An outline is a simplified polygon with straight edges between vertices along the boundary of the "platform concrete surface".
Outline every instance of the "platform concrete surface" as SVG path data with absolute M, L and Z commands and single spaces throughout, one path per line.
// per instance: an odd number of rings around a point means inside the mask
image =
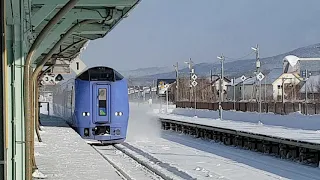
M 122 179 L 111 165 L 89 145 L 71 128 L 61 119 L 57 117 L 41 115 L 42 130 L 40 134 L 43 142 L 38 142 L 36 135 L 35 138 L 35 154 L 38 170 L 48 177 L 45 179 L 64 180 L 85 180 L 89 179 L 100 180 L 113 180 Z

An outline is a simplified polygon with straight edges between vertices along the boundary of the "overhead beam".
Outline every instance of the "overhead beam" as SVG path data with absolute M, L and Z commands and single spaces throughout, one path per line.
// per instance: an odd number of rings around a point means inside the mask
M 100 38 L 101 38 L 105 35 L 103 34 L 75 34 L 73 35 L 84 39 L 90 40 L 94 40 Z
M 92 38 L 86 37 L 78 34 L 74 34 L 72 35 L 78 38 L 89 40 L 92 40 Z
M 51 44 L 59 38 L 61 34 L 67 30 L 72 24 L 75 20 L 75 18 L 70 18 L 66 19 L 60 24 L 55 28 L 54 32 L 50 33 L 42 42 L 41 44 L 37 49 L 33 57 L 35 61 L 46 49 L 50 47 Z
M 77 19 L 81 20 L 86 19 L 90 20 L 91 19 L 104 20 L 107 18 L 108 18 L 109 13 L 109 9 L 101 8 L 92 10 L 88 9 L 74 9 L 70 10 L 66 16 L 65 15 L 65 19 L 69 19 L 71 18 L 75 20 Z M 35 32 L 39 32 L 43 29 L 37 28 L 39 29 L 34 28 L 35 30 Z M 44 18 L 41 22 L 42 22 L 46 19 Z M 42 8 L 39 8 L 39 12 L 41 9 Z M 38 27 L 40 24 L 37 26 Z M 35 24 L 37 24 L 36 22 Z M 32 23 L 33 25 L 33 22 Z
M 65 48 L 61 50 L 58 54 L 61 54 L 65 52 L 74 47 L 78 46 L 79 44 L 87 42 L 87 40 L 81 40 L 76 42 L 75 42 L 71 44 Z
M 37 28 L 39 24 L 51 14 L 55 9 L 58 5 L 45 5 L 43 6 L 33 15 L 31 19 L 32 19 L 32 23 L 33 29 Z
M 96 8 L 92 9 L 82 8 L 76 8 L 69 11 L 68 15 L 74 14 L 75 15 L 79 14 L 81 15 L 85 15 L 90 19 L 97 19 L 95 18 L 102 19 L 106 19 L 109 14 L 109 9 L 114 9 L 112 8 Z M 40 8 L 33 8 L 33 11 L 37 11 L 36 12 L 34 16 L 39 13 L 40 17 L 42 13 L 43 12 L 40 12 L 44 6 Z M 56 9 L 57 5 L 54 5 L 55 9 L 52 10 L 52 12 L 58 12 L 59 9 Z M 50 15 L 47 11 L 47 18 L 51 19 L 49 18 L 52 18 L 48 16 Z M 45 5 L 48 7 L 45 9 L 49 9 L 49 6 L 54 6 L 52 5 Z M 42 21 L 45 19 L 44 17 Z M 34 24 L 34 22 L 31 23 Z M 32 20 L 33 22 L 33 19 Z M 35 23 L 36 25 L 36 22 Z
M 88 20 L 93 19 L 93 20 L 97 19 L 98 20 L 105 19 L 105 17 L 103 17 L 96 12 L 95 11 L 91 11 L 85 10 L 87 11 L 70 12 L 67 14 L 64 21 L 58 25 L 57 26 L 45 39 L 38 48 L 35 53 L 33 57 L 34 59 L 32 60 L 35 60 L 43 53 L 49 48 L 53 45 L 53 43 L 59 39 L 60 35 L 61 35 L 68 30 L 67 29 L 71 27 L 73 23 L 77 20 L 82 20 L 86 19 Z M 105 14 L 107 13 L 105 12 L 104 12 Z
M 131 6 L 135 4 L 135 3 L 140 0 L 80 0 L 77 4 L 77 6 L 115 6 Z M 69 1 L 67 0 L 32 0 L 32 5 L 57 5 L 61 6 L 67 3 Z
M 110 28 L 107 26 L 102 25 L 98 24 L 88 24 L 86 25 L 85 25 L 79 28 L 74 32 L 72 33 L 75 34 L 105 34 Z

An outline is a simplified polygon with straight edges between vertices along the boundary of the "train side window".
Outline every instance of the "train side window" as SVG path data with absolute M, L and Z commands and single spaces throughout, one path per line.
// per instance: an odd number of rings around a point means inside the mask
M 107 110 L 107 89 L 103 88 L 99 88 L 98 91 L 99 95 L 98 93 L 99 109 L 99 116 L 106 116 Z

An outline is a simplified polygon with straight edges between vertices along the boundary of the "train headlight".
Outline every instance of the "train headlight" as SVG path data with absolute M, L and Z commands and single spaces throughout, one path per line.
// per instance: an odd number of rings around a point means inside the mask
M 120 129 L 117 129 L 113 132 L 115 132 L 115 135 L 119 136 L 121 132 Z
M 122 116 L 124 114 L 121 112 L 115 112 L 115 116 Z
M 83 112 L 82 115 L 85 116 L 90 116 L 90 113 L 88 112 Z

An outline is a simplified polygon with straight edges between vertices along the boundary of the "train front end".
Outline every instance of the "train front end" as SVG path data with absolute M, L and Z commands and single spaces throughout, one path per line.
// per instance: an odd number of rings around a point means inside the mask
M 75 79 L 75 106 L 73 122 L 77 126 L 76 129 L 82 138 L 98 141 L 109 144 L 118 143 L 123 142 L 126 138 L 129 115 L 129 106 L 127 88 L 127 81 L 118 72 L 111 68 L 105 67 L 94 67 L 84 72 Z

